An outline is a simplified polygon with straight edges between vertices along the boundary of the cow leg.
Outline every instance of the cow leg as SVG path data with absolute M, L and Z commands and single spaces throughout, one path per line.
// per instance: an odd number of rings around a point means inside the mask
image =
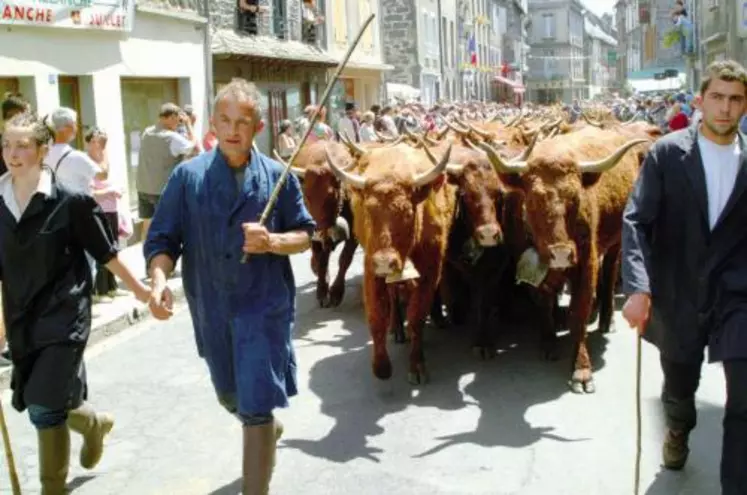
M 540 332 L 540 345 L 544 360 L 555 361 L 559 358 L 558 351 L 557 325 L 558 323 L 558 310 L 561 309 L 558 303 L 559 295 L 552 292 L 538 292 L 534 294 L 537 307 L 537 315 Z
M 357 241 L 354 239 L 350 239 L 344 243 L 338 264 L 338 272 L 329 292 L 329 307 L 335 307 L 339 306 L 343 299 L 345 290 L 345 280 L 346 274 L 351 264 L 358 245 Z
M 619 244 L 609 249 L 605 255 L 599 279 L 596 301 L 598 301 L 599 311 L 599 331 L 603 333 L 610 333 L 615 331 L 613 316 L 614 314 L 614 302 L 615 288 L 620 265 L 620 257 L 621 245 Z
M 593 295 L 596 288 L 598 264 L 596 258 L 585 252 L 586 256 L 579 256 L 579 265 L 573 273 L 569 320 L 569 325 L 572 341 L 574 345 L 573 362 L 573 371 L 569 386 L 574 393 L 593 393 L 595 389 L 592 374 L 592 365 L 587 345 L 587 322 L 590 314 L 593 301 Z
M 392 372 L 392 366 L 387 350 L 387 325 L 391 310 L 390 300 L 387 288 L 384 281 L 375 277 L 372 267 L 366 266 L 364 273 L 364 299 L 367 319 L 373 344 L 373 352 L 372 367 L 374 376 L 383 380 L 391 378 Z
M 402 303 L 400 299 L 400 292 L 397 285 L 390 285 L 388 288 L 388 295 L 391 309 L 389 323 L 389 330 L 393 335 L 395 343 L 402 344 L 407 342 L 404 326 L 404 314 L 402 308 Z
M 328 303 L 329 278 L 328 271 L 329 258 L 331 251 L 320 242 L 312 242 L 312 260 L 311 265 L 313 270 L 317 277 L 316 296 L 318 303 L 320 307 L 327 307 Z
M 477 287 L 473 287 L 472 294 L 474 297 L 474 306 L 476 314 L 476 331 L 475 340 L 473 346 L 473 353 L 480 359 L 485 360 L 494 358 L 496 353 L 496 349 L 491 330 L 490 319 L 493 306 L 491 298 L 486 297 L 486 292 L 485 288 Z
M 407 328 L 410 339 L 410 351 L 408 380 L 414 385 L 427 383 L 428 377 L 422 345 L 422 341 L 424 321 L 427 314 L 432 305 L 437 285 L 434 279 L 421 276 L 417 286 L 412 292 L 407 309 Z
M 445 317 L 443 313 L 443 302 L 440 291 L 440 285 L 436 290 L 434 295 L 433 302 L 430 312 L 430 319 L 433 324 L 438 328 L 442 329 L 448 327 L 447 322 Z

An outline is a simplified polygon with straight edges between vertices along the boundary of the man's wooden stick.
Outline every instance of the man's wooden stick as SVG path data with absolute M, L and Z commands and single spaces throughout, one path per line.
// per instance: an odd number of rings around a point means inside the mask
M 642 400 L 641 395 L 642 361 L 642 337 L 638 331 L 637 333 L 636 370 L 636 399 L 636 449 L 634 479 L 634 494 L 639 495 L 640 491 L 640 475 L 642 448 Z
M 317 107 L 310 120 L 310 124 L 303 137 L 288 161 L 287 166 L 284 170 L 270 197 L 268 202 L 259 220 L 259 225 L 264 225 L 267 221 L 278 199 L 281 190 L 284 186 L 297 155 L 312 131 L 320 115 L 321 109 L 325 106 L 335 84 L 336 83 L 367 28 L 374 18 L 376 14 L 371 14 L 362 25 L 356 37 L 348 48 L 347 52 L 338 66 L 335 73 L 329 82 Z M 249 254 L 245 252 L 241 259 L 241 263 L 246 263 L 249 259 Z
M 12 491 L 12 495 L 21 495 L 20 484 L 11 447 L 9 434 L 2 405 L 2 401 L 0 399 L 0 430 L 2 434 L 4 448 L 10 479 Z

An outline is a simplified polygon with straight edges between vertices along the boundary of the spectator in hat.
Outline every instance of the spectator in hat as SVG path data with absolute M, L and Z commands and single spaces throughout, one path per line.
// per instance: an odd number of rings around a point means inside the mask
M 355 103 L 350 102 L 345 104 L 345 113 L 338 123 L 338 132 L 341 136 L 343 135 L 353 142 L 360 142 L 360 125 L 355 115 L 356 108 Z

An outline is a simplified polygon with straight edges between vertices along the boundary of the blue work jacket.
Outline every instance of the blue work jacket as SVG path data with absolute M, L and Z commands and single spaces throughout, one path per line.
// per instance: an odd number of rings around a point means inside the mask
M 295 313 L 295 284 L 289 257 L 271 254 L 253 255 L 247 264 L 240 264 L 244 239 L 242 223 L 258 221 L 283 171 L 282 165 L 255 151 L 251 156 L 240 192 L 233 172 L 219 150 L 213 150 L 180 164 L 169 178 L 156 209 L 144 248 L 144 256 L 148 263 L 157 254 L 166 253 L 176 262 L 181 255 L 184 288 L 193 323 L 198 352 L 207 362 L 213 383 L 219 395 L 235 395 L 239 414 L 267 414 L 277 407 L 288 407 L 288 398 L 297 394 L 295 357 L 292 345 L 292 331 Z M 302 230 L 312 233 L 316 225 L 306 208 L 298 180 L 291 174 L 283 187 L 266 227 L 270 232 L 279 233 Z

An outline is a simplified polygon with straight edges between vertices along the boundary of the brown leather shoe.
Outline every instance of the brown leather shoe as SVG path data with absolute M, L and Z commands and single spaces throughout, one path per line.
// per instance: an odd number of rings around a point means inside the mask
M 663 446 L 663 465 L 666 469 L 675 470 L 680 470 L 684 468 L 689 454 L 688 439 L 689 436 L 687 432 L 674 430 L 669 429 L 667 432 Z

